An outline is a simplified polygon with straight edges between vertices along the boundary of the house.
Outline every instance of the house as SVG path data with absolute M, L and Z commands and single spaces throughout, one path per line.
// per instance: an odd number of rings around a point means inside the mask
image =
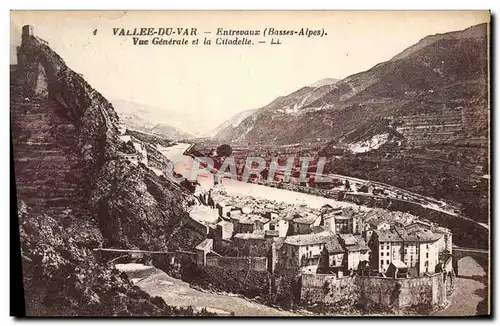
M 418 275 L 418 270 L 419 252 L 420 248 L 419 244 L 419 240 L 414 232 L 410 232 L 404 228 L 396 227 L 395 232 L 399 234 L 403 242 L 403 251 L 401 259 L 402 261 L 407 267 L 412 277 Z
M 258 215 L 257 214 L 254 221 L 255 225 L 255 230 L 261 231 L 259 230 L 265 231 L 270 229 L 270 220 L 262 216 Z
M 254 232 L 255 228 L 255 224 L 254 219 L 250 218 L 247 216 L 243 216 L 238 220 L 236 222 L 234 228 L 234 232 L 237 233 L 250 233 Z
M 337 210 L 334 207 L 328 204 L 323 205 L 320 209 L 320 213 L 323 214 L 321 215 L 326 214 L 334 210 Z
M 335 222 L 336 217 L 341 215 L 343 211 L 339 208 L 335 209 L 328 205 L 324 205 L 321 209 L 322 213 L 321 214 L 321 221 L 320 225 L 326 227 L 324 228 L 334 233 L 336 233 L 336 229 L 337 229 Z M 324 206 L 329 206 L 327 207 Z
M 366 216 L 365 215 L 365 220 L 361 222 L 362 226 L 360 226 L 361 232 L 365 240 L 365 241 L 369 243 L 373 233 L 376 230 L 390 230 L 391 226 L 391 225 L 385 218 L 377 216 L 370 216 L 366 218 Z
M 344 261 L 346 262 L 345 266 L 344 266 L 346 270 L 358 270 L 360 262 L 369 260 L 369 254 L 370 250 L 368 246 L 364 240 L 360 235 L 344 234 L 340 234 L 339 237 L 340 243 L 344 250 Z
M 419 265 L 418 271 L 420 276 L 426 273 L 434 274 L 435 272 L 436 267 L 439 263 L 439 259 L 438 240 L 440 239 L 441 235 L 435 233 L 430 230 L 426 229 L 420 229 L 415 231 L 416 235 L 419 240 Z
M 260 215 L 254 214 L 248 214 L 241 217 L 236 223 L 234 233 L 251 233 L 255 231 L 262 231 L 269 230 L 269 219 L 266 218 Z
M 321 221 L 321 217 L 317 215 L 307 212 L 305 213 L 298 214 L 293 218 L 292 222 L 292 226 L 293 234 L 309 234 L 314 226 L 319 226 L 319 225 Z
M 387 277 L 396 278 L 407 278 L 408 276 L 408 267 L 400 260 L 393 260 L 390 264 L 388 268 L 386 273 L 385 273 Z
M 228 213 L 230 212 L 233 207 L 233 206 L 227 203 L 223 202 L 220 202 L 216 204 L 216 209 L 217 207 L 220 216 L 226 218 L 228 217 Z
M 390 265 L 391 261 L 396 260 L 401 260 L 402 252 L 403 241 L 399 234 L 392 230 L 375 230 L 370 240 L 369 245 L 372 253 L 370 258 L 371 266 L 376 266 L 380 273 L 385 273 Z
M 337 234 L 356 234 L 360 233 L 359 226 L 359 217 L 352 208 L 338 208 L 336 209 L 332 209 L 321 215 L 321 221 L 320 225 L 324 226 L 327 229 Z
M 216 224 L 216 233 L 218 238 L 221 239 L 229 239 L 233 236 L 234 227 L 233 223 L 226 221 L 222 220 Z
M 442 227 L 435 226 L 430 229 L 436 234 L 440 234 L 440 238 L 438 241 L 438 245 L 437 243 L 439 253 L 442 253 L 446 251 L 450 254 L 452 254 L 452 233 L 449 229 Z
M 329 232 L 322 232 L 324 233 L 303 234 L 288 236 L 283 243 L 281 258 L 286 268 L 301 268 L 306 272 L 315 272 L 320 258 L 321 252 L 328 241 L 335 236 Z
M 235 234 L 233 238 L 233 242 L 238 251 L 238 256 L 247 256 L 260 257 L 267 256 L 271 248 L 272 239 L 268 240 L 266 237 L 265 232 L 261 231 L 259 231 L 252 233 L 239 233 Z
M 282 219 L 278 216 L 273 217 L 269 222 L 269 230 L 274 230 L 278 231 L 278 236 L 281 237 L 286 237 L 288 232 L 289 226 L 289 221 Z
M 207 238 L 195 247 L 196 257 L 196 262 L 197 266 L 205 266 L 206 264 L 206 258 L 208 253 L 212 251 L 213 247 L 213 240 Z
M 233 208 L 227 213 L 227 217 L 229 217 L 231 219 L 237 217 L 241 217 L 239 216 L 243 215 L 242 210 L 239 208 Z
M 435 233 L 430 230 L 416 227 L 412 227 L 411 229 L 395 228 L 395 230 L 400 236 L 403 241 L 402 261 L 407 265 L 409 272 L 412 276 L 423 275 L 426 273 L 434 273 L 437 265 L 439 264 L 439 243 L 443 236 L 442 234 Z
M 342 270 L 343 270 L 344 254 L 344 250 L 339 241 L 337 237 L 333 236 L 328 238 L 322 250 L 319 262 L 318 267 L 317 273 L 321 273 L 324 274 L 333 272 L 339 275 L 339 277 L 343 275 Z
M 431 224 L 420 220 L 414 220 L 409 224 L 405 225 L 405 228 L 408 230 L 410 230 L 414 228 L 427 228 L 429 229 L 433 226 Z

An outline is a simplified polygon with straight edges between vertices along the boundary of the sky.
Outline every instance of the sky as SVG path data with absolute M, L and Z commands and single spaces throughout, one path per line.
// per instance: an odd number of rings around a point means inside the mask
M 50 46 L 62 57 L 70 68 L 82 74 L 89 83 L 109 99 L 121 99 L 159 108 L 161 120 L 168 121 L 173 112 L 189 117 L 192 127 L 188 132 L 204 133 L 241 111 L 262 107 L 274 99 L 325 78 L 342 79 L 352 74 L 367 70 L 379 63 L 387 60 L 428 35 L 464 29 L 473 25 L 489 21 L 489 13 L 484 11 L 235 11 L 126 11 L 11 11 L 11 63 L 15 62 L 15 46 L 20 44 L 20 32 L 23 25 L 33 25 L 36 35 L 49 42 Z M 279 36 L 281 45 L 270 45 L 271 37 L 251 37 L 256 45 L 246 46 L 202 46 L 205 36 L 215 41 L 217 28 L 260 30 L 267 28 L 282 29 L 323 29 L 326 35 L 319 37 Z M 113 28 L 197 28 L 199 35 L 186 37 L 190 42 L 199 37 L 199 45 L 175 46 L 148 45 L 134 46 L 131 36 L 113 36 Z M 178 36 L 162 36 L 166 38 L 183 38 Z M 259 45 L 258 40 L 267 40 Z

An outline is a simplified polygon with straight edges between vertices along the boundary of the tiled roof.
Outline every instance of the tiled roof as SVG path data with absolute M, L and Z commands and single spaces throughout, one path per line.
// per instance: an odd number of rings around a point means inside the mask
M 379 242 L 402 242 L 403 240 L 399 235 L 399 234 L 394 231 L 390 230 L 378 230 L 374 232 L 378 235 Z
M 415 227 L 409 230 L 402 228 L 396 228 L 396 231 L 405 242 L 416 242 L 421 243 L 438 241 L 437 240 L 442 237 L 442 233 L 435 233 L 430 230 L 417 227 Z
M 366 243 L 364 239 L 359 235 L 345 234 L 340 234 L 339 236 L 346 250 L 349 251 L 369 250 L 369 248 Z
M 243 224 L 253 224 L 257 221 L 259 221 L 263 223 L 265 223 L 269 221 L 270 220 L 262 216 L 254 214 L 250 214 L 240 218 L 238 223 Z
M 226 226 L 230 224 L 231 224 L 233 223 L 223 220 L 219 222 L 218 221 L 217 225 Z
M 334 235 L 329 232 L 324 232 L 320 233 L 304 234 L 289 236 L 285 239 L 284 243 L 290 245 L 303 246 L 317 244 L 325 244 L 331 237 L 335 237 L 335 235 Z
M 213 239 L 208 239 L 208 238 L 204 240 L 199 244 L 197 245 L 195 249 L 201 250 L 205 250 L 206 249 L 213 244 Z
M 319 216 L 309 213 L 308 213 L 303 216 L 295 217 L 293 220 L 293 222 L 300 224 L 311 224 L 315 222 L 319 217 Z
M 441 238 L 442 234 L 437 234 L 427 229 L 420 229 L 414 233 L 416 233 L 416 236 L 419 242 L 433 242 L 438 240 Z
M 340 253 L 344 252 L 344 251 L 337 238 L 338 237 L 333 236 L 329 238 L 325 244 L 325 246 L 329 254 Z
M 367 218 L 366 223 L 372 226 L 376 227 L 382 224 L 383 223 L 389 223 L 388 221 L 382 218 L 372 217 L 368 219 Z
M 404 269 L 407 268 L 407 265 L 405 264 L 400 260 L 394 260 L 391 262 L 396 268 L 400 269 Z
M 248 233 L 238 233 L 234 235 L 234 238 L 241 239 L 264 239 L 265 237 L 265 233 L 261 231 L 256 231 L 258 232 Z

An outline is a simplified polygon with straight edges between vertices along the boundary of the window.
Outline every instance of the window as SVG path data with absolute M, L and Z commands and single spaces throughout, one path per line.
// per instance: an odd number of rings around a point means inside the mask
M 426 258 L 429 258 L 429 253 L 427 252 L 426 254 Z
M 426 248 L 428 251 L 429 247 L 429 244 L 426 244 Z
M 383 259 L 382 261 L 381 259 L 380 264 L 383 265 L 384 263 Z
M 388 265 L 390 263 L 388 259 L 386 262 Z
M 387 245 L 386 248 L 388 251 L 390 249 L 389 245 Z
M 381 256 L 384 256 L 384 252 L 381 252 Z
M 405 248 L 404 251 L 405 254 L 407 254 L 407 248 Z

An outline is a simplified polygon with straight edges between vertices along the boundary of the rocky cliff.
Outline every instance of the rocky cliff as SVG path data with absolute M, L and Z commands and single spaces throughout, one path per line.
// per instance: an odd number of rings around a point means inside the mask
M 189 196 L 178 187 L 152 173 L 143 165 L 137 166 L 119 158 L 118 117 L 111 104 L 97 91 L 90 86 L 81 75 L 71 70 L 46 42 L 34 35 L 32 26 L 24 26 L 22 44 L 17 50 L 18 64 L 11 67 L 11 117 L 13 150 L 19 217 L 26 309 L 27 315 L 135 315 L 190 314 L 191 312 L 168 307 L 160 298 L 151 298 L 133 285 L 109 265 L 97 262 L 91 250 L 99 246 L 113 246 L 122 248 L 159 249 L 190 249 L 200 240 L 200 235 L 184 226 L 183 220 L 186 216 L 184 205 Z

